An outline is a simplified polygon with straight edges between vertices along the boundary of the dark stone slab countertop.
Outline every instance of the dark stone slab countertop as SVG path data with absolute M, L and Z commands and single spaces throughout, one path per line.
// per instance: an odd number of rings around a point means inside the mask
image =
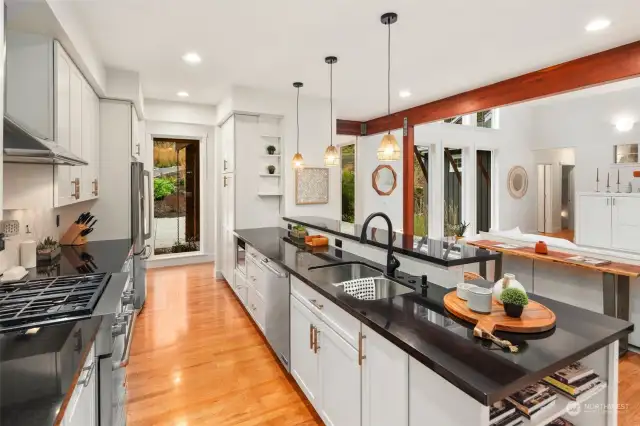
M 418 287 L 417 291 L 388 299 L 369 301 L 355 299 L 332 284 L 352 278 L 339 276 L 333 269 L 315 269 L 310 271 L 309 267 L 344 261 L 362 261 L 383 271 L 383 266 L 331 246 L 323 253 L 310 251 L 303 245 L 297 245 L 289 239 L 287 229 L 273 228 L 235 230 L 238 237 L 345 310 L 353 316 L 405 351 L 417 360 L 481 403 L 489 405 L 533 382 L 608 345 L 633 331 L 632 323 L 603 315 L 536 295 L 529 296 L 551 309 L 557 316 L 556 328 L 544 333 L 526 334 L 495 333 L 500 337 L 507 338 L 520 347 L 520 352 L 514 354 L 498 349 L 489 342 L 473 337 L 473 327 L 449 315 L 443 306 L 443 297 L 451 290 L 430 282 L 425 296 L 419 291 L 419 279 L 397 272 L 398 280 L 411 287 Z M 489 287 L 491 282 L 480 280 L 474 283 Z
M 501 253 L 467 245 L 451 243 L 446 241 L 400 233 L 394 231 L 392 237 L 394 251 L 400 254 L 412 257 L 442 266 L 449 267 L 500 259 Z M 359 241 L 362 230 L 362 225 L 348 223 L 337 220 L 311 216 L 302 216 L 300 217 L 283 217 L 284 220 L 312 228 L 325 231 L 334 235 L 352 240 Z M 374 246 L 387 249 L 388 230 L 369 226 L 367 230 L 367 243 Z
M 0 424 L 5 425 L 38 426 L 50 426 L 60 424 L 67 404 L 92 346 L 103 317 L 98 316 L 83 320 L 69 322 L 43 327 L 34 335 L 25 335 L 24 331 L 0 333 L 0 390 Z

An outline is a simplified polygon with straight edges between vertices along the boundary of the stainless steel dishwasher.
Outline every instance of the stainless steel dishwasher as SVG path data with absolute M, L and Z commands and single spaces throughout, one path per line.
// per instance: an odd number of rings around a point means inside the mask
M 267 258 L 260 254 L 253 259 L 258 267 L 260 276 L 258 278 L 264 284 L 265 335 L 269 343 L 288 372 L 290 369 L 290 312 L 289 308 L 290 300 L 290 289 L 289 274 L 278 265 L 272 262 Z

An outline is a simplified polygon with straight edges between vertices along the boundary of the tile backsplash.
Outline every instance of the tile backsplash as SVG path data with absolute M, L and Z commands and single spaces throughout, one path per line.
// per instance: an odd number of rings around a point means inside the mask
M 19 235 L 7 238 L 5 242 L 5 250 L 0 253 L 0 273 L 12 266 L 20 265 L 19 252 L 19 246 L 21 241 L 28 240 L 34 240 L 38 242 L 49 236 L 57 240 L 77 218 L 80 214 L 86 211 L 90 211 L 92 206 L 95 204 L 95 200 L 53 209 L 49 208 L 20 210 L 3 210 L 3 218 L 6 220 L 18 220 L 20 223 L 20 231 Z M 60 214 L 60 226 L 56 227 L 56 216 Z M 26 234 L 28 225 L 30 234 Z

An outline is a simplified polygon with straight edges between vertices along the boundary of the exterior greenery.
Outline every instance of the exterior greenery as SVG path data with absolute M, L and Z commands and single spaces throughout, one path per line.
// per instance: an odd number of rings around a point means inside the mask
M 346 222 L 354 223 L 355 217 L 355 145 L 347 145 L 340 148 L 341 161 L 342 167 L 342 188 L 341 192 L 342 198 L 342 220 Z
M 526 293 L 521 290 L 517 288 L 512 287 L 508 287 L 502 291 L 501 295 L 501 299 L 504 304 L 511 304 L 521 306 L 526 306 L 528 303 L 528 297 Z
M 176 183 L 175 179 L 166 178 L 162 177 L 155 177 L 154 180 L 154 200 L 162 200 L 167 196 L 176 193 Z

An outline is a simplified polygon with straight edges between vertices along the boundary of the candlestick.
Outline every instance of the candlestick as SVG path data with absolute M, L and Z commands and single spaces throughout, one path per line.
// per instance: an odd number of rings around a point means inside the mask
M 599 192 L 599 170 L 597 167 L 596 172 L 596 192 Z
M 620 193 L 620 171 L 618 168 L 617 187 L 617 191 L 615 192 Z
M 607 187 L 606 185 L 607 191 L 605 192 L 609 193 L 610 191 L 610 172 L 607 172 Z

